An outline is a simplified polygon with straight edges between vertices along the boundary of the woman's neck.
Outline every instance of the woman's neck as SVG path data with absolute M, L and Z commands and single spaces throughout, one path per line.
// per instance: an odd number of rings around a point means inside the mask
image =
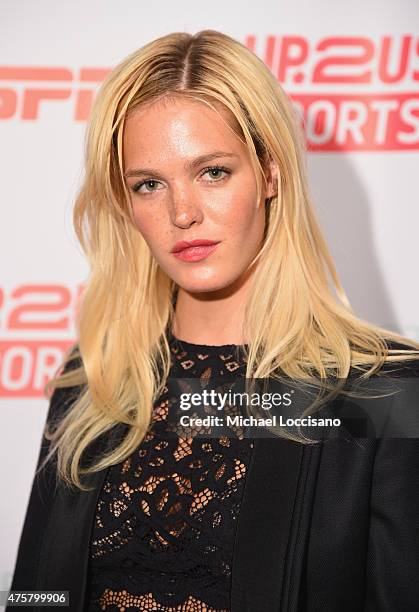
M 246 282 L 237 291 L 225 290 L 214 292 L 191 293 L 179 288 L 176 302 L 174 319 L 171 332 L 178 338 L 187 342 L 212 345 L 236 344 L 240 345 L 245 343 L 242 332 L 242 326 L 244 318 L 244 310 L 247 297 L 248 286 Z

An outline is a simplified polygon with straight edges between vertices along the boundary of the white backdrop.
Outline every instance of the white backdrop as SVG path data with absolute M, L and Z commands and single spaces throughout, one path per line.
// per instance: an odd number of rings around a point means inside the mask
M 172 31 L 196 32 L 205 28 L 219 29 L 251 47 L 270 67 L 305 118 L 310 149 L 307 159 L 312 193 L 342 281 L 358 316 L 419 339 L 419 289 L 417 283 L 419 162 L 419 3 L 415 0 L 352 0 L 346 3 L 329 0 L 213 1 L 209 4 L 186 1 L 162 2 L 157 13 L 150 3 L 133 0 L 118 3 L 108 0 L 0 0 L 0 140 L 2 199 L 0 301 L 0 388 L 1 508 L 0 591 L 9 587 L 47 408 L 41 389 L 74 336 L 73 311 L 88 270 L 71 228 L 71 208 L 82 170 L 82 147 L 88 111 L 95 92 L 104 75 L 124 57 L 152 39 Z

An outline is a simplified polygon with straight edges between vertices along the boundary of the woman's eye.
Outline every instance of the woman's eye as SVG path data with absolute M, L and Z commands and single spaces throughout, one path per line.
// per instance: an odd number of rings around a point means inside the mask
M 144 181 L 133 186 L 133 191 L 137 193 L 139 192 L 142 193 L 151 193 L 157 190 L 157 189 L 153 188 L 158 184 L 158 181 L 151 179 Z M 144 186 L 152 186 L 151 190 L 147 189 L 146 190 L 141 192 L 140 189 Z
M 213 167 L 205 169 L 202 174 L 204 175 L 209 173 L 209 175 L 213 178 L 217 180 L 225 178 L 226 177 L 220 176 L 220 173 L 229 174 L 231 173 L 226 169 L 225 168 L 216 166 L 217 167 Z M 211 181 L 209 182 L 213 182 L 215 181 Z M 215 172 L 215 177 L 214 175 Z

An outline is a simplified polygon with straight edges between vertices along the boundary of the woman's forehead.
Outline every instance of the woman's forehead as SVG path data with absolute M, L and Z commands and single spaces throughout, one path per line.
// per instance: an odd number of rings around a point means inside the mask
M 148 105 L 129 116 L 124 129 L 124 156 L 129 158 L 147 156 L 162 158 L 173 155 L 188 157 L 203 155 L 213 151 L 223 151 L 239 155 L 245 153 L 246 147 L 228 122 L 229 118 L 224 109 L 224 115 L 215 112 L 209 107 L 201 103 L 185 99 L 173 101 L 171 106 L 166 100 L 163 107 L 159 102 L 155 105 Z

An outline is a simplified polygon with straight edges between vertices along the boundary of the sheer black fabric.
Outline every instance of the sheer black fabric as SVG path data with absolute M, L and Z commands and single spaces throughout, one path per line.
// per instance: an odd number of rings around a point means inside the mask
M 253 448 L 252 440 L 244 437 L 202 438 L 167 437 L 166 433 L 168 408 L 167 387 L 154 406 L 153 419 L 146 436 L 136 451 L 122 463 L 110 468 L 98 501 L 90 549 L 89 586 L 89 609 L 126 612 L 133 610 L 171 612 L 228 612 L 230 608 L 230 593 L 233 546 L 247 469 Z M 245 358 L 237 345 L 211 346 L 193 344 L 178 340 L 169 334 L 172 362 L 170 377 L 207 378 L 213 376 L 245 376 Z

